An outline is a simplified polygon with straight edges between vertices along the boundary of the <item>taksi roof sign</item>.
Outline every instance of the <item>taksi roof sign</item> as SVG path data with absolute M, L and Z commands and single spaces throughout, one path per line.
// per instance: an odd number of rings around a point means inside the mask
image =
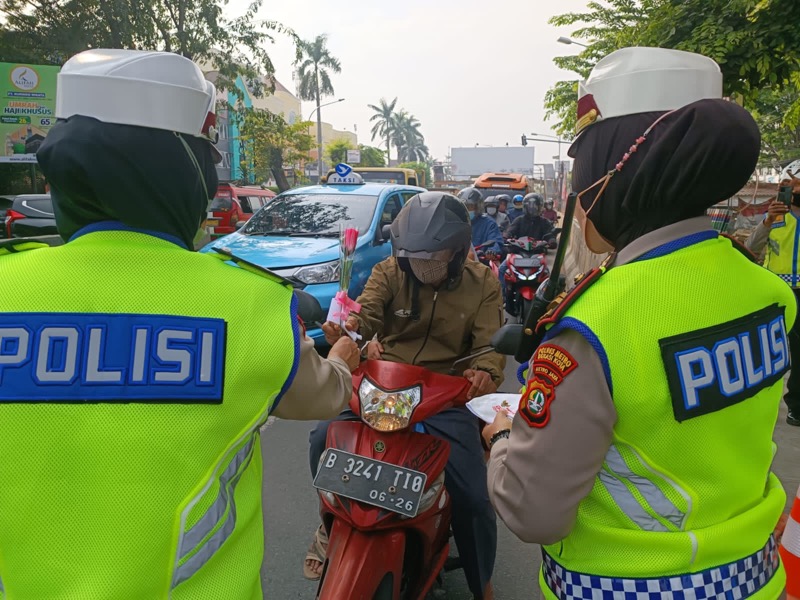
M 328 184 L 337 185 L 352 185 L 363 184 L 364 182 L 361 176 L 354 172 L 351 166 L 345 163 L 340 163 L 335 166 L 335 172 L 328 177 L 327 182 Z

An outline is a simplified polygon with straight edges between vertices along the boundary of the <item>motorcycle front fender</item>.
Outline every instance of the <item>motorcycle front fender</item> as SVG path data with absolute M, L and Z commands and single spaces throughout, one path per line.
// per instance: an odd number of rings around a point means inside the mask
M 339 519 L 335 519 L 330 532 L 327 558 L 317 595 L 317 600 L 372 600 L 385 577 L 391 575 L 393 599 L 399 599 L 406 540 L 406 534 L 402 531 L 396 530 L 361 532 Z
M 520 287 L 520 294 L 524 299 L 529 300 L 533 300 L 535 294 L 535 290 L 531 287 Z

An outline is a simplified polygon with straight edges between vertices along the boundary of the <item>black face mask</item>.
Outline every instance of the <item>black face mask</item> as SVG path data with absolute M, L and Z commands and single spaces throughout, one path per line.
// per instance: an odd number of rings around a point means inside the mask
M 103 221 L 117 221 L 133 228 L 163 233 L 176 237 L 191 249 L 199 226 L 207 213 L 209 197 L 216 192 L 218 180 L 209 142 L 188 135 L 182 136 L 189 150 L 175 133 L 162 130 L 104 123 L 88 117 L 76 116 L 54 125 L 37 154 L 37 158 L 50 185 L 59 233 L 66 242 L 78 231 L 88 225 Z M 188 154 L 188 150 L 195 155 L 197 166 Z

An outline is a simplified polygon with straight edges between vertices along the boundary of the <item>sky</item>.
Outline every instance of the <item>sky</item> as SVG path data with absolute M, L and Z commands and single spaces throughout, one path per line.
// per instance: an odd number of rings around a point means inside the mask
M 327 33 L 330 52 L 341 61 L 342 73 L 332 77 L 335 94 L 322 103 L 344 97 L 345 101 L 322 108 L 323 120 L 337 128 L 357 132 L 360 143 L 382 146 L 378 140 L 371 141 L 370 109 L 366 105 L 399 97 L 398 105 L 416 116 L 422 124 L 421 130 L 434 157 L 442 161 L 453 146 L 520 146 L 521 134 L 555 134 L 545 121 L 544 94 L 556 81 L 576 78 L 572 73 L 559 70 L 552 62 L 554 56 L 577 53 L 581 48 L 557 43 L 558 36 L 569 36 L 572 28 L 558 28 L 547 23 L 552 15 L 584 10 L 587 0 L 406 0 L 399 2 L 380 0 L 273 2 L 266 0 L 258 16 L 292 28 L 303 40 Z M 275 44 L 267 48 L 276 68 L 277 79 L 293 92 L 297 89 L 293 76 L 294 47 L 289 38 L 277 34 Z M 536 163 L 552 162 L 559 150 L 556 143 L 528 142 L 536 148 Z M 231 0 L 224 10 L 229 17 L 241 14 L 249 0 Z M 303 117 L 307 117 L 314 107 L 312 103 L 303 103 Z M 562 145 L 562 157 L 566 159 L 566 145 Z

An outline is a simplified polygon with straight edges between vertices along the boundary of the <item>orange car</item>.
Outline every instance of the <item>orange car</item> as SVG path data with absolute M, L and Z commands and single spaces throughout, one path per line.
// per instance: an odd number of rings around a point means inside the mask
M 474 187 L 480 191 L 484 199 L 496 195 L 504 193 L 513 196 L 519 194 L 524 196 L 530 192 L 527 176 L 522 174 L 508 173 L 484 173 L 474 182 Z

